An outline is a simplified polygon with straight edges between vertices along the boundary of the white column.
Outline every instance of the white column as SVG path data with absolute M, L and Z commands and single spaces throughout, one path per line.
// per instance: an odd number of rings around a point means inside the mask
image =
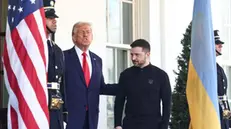
M 151 45 L 151 63 L 159 67 L 163 67 L 162 64 L 162 60 L 163 60 L 161 52 L 162 52 L 161 46 L 164 44 L 161 44 L 161 33 L 160 29 L 161 27 L 160 20 L 161 22 L 160 15 L 160 1 L 164 1 L 162 0 L 137 0 L 136 7 L 138 8 L 137 15 L 137 28 L 136 32 L 137 38 L 143 38 L 147 40 Z

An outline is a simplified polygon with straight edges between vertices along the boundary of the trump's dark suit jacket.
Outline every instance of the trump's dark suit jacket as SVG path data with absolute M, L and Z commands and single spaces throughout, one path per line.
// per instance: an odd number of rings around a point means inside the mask
M 83 71 L 81 66 L 80 61 L 76 52 L 75 47 L 72 48 L 66 51 L 64 51 L 65 59 L 65 63 L 66 91 L 67 108 L 68 112 L 68 120 L 67 129 L 82 129 L 84 125 L 84 123 L 86 112 L 86 107 L 88 108 L 89 118 L 89 125 L 90 129 L 97 129 L 98 120 L 99 108 L 99 96 L 100 94 L 111 95 L 115 95 L 117 90 L 117 85 L 115 84 L 107 84 L 107 86 L 104 82 L 104 79 L 102 71 L 102 59 L 91 51 L 89 52 L 91 60 L 92 66 L 92 72 L 90 82 L 88 88 L 87 88 L 84 77 Z

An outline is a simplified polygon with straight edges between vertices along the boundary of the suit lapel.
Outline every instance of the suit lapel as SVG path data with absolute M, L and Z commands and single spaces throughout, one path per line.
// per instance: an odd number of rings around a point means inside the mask
M 89 51 L 91 61 L 92 67 L 92 73 L 90 81 L 89 86 L 90 87 L 93 80 L 91 79 L 94 78 L 95 74 L 96 70 L 95 72 L 96 68 L 96 59 L 91 51 Z
M 74 46 L 71 50 L 72 59 L 74 62 L 74 67 L 77 67 L 77 72 L 80 76 L 81 80 L 84 82 L 85 86 L 86 84 L 84 77 L 83 71 L 81 66 L 79 58 L 76 52 Z

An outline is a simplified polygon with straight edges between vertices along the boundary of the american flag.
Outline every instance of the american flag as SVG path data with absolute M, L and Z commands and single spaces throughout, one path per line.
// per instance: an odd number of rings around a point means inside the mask
M 47 84 L 47 75 L 48 49 L 46 43 L 47 34 L 46 36 L 45 15 L 42 0 L 8 0 L 8 15 L 6 29 L 6 35 L 5 39 L 3 59 L 4 71 L 4 78 L 7 89 L 9 94 L 8 113 L 8 129 L 49 129 L 49 120 Z

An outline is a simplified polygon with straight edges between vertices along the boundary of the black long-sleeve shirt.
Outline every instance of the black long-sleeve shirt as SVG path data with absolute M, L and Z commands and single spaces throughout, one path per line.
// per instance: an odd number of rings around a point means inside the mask
M 158 126 L 151 128 L 158 129 L 167 129 L 169 121 L 170 116 L 171 98 L 171 88 L 168 76 L 164 71 L 150 64 L 143 68 L 136 67 L 134 66 L 127 69 L 121 73 L 119 81 L 119 87 L 115 101 L 114 114 L 115 112 L 115 126 L 121 126 L 122 124 L 122 117 L 125 100 L 127 100 L 125 110 L 125 117 L 127 123 L 123 123 L 124 124 L 131 124 L 135 125 L 134 121 L 130 119 L 136 118 L 135 122 L 138 120 L 144 121 L 144 119 L 148 119 L 150 126 Z M 163 111 L 161 116 L 161 108 L 160 103 L 162 99 L 162 107 Z M 129 123 L 129 119 L 131 120 Z

